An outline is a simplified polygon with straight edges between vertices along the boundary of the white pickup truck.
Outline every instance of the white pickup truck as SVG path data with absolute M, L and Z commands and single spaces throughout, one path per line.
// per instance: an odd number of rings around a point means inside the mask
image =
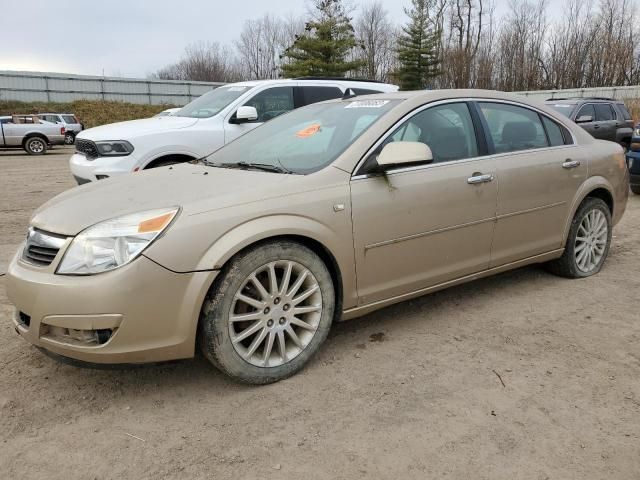
M 64 144 L 65 134 L 65 127 L 41 120 L 36 116 L 24 115 L 0 116 L 0 148 L 22 148 L 31 155 L 41 155 L 46 153 L 48 146 Z
M 342 97 L 348 89 L 350 95 L 361 95 L 398 91 L 398 86 L 382 83 L 343 79 L 300 78 L 292 79 L 253 81 L 224 85 L 203 95 L 171 115 L 111 124 L 85 130 L 76 136 L 76 153 L 70 158 L 70 167 L 76 181 L 81 184 L 131 172 L 189 161 L 211 153 L 243 134 L 277 116 L 299 107 L 318 102 Z

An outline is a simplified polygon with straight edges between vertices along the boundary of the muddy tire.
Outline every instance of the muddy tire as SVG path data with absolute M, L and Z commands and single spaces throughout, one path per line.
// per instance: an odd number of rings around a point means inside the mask
M 207 295 L 200 316 L 198 339 L 202 353 L 222 372 L 239 381 L 252 384 L 267 384 L 287 378 L 304 367 L 327 337 L 334 315 L 336 301 L 334 285 L 328 268 L 319 256 L 307 247 L 292 241 L 282 240 L 262 244 L 238 254 L 225 267 Z
M 557 275 L 569 278 L 583 278 L 599 273 L 607 257 L 610 248 L 612 233 L 612 224 L 611 213 L 606 203 L 602 199 L 590 197 L 584 200 L 574 216 L 562 257 L 547 264 L 548 270 Z

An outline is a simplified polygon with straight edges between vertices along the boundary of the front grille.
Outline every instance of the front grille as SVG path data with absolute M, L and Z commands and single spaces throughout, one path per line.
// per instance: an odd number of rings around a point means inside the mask
M 95 143 L 89 140 L 81 139 L 76 138 L 75 143 L 75 147 L 77 152 L 84 154 L 88 159 L 94 159 L 99 157 L 99 152 Z
M 24 249 L 22 259 L 34 265 L 41 266 L 48 266 L 53 262 L 59 251 L 66 241 L 66 237 L 45 232 L 35 229 L 32 226 L 28 231 L 27 242 Z

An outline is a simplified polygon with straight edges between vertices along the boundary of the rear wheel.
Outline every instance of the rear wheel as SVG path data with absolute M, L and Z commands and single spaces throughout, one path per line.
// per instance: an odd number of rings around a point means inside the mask
M 289 377 L 301 369 L 317 351 L 326 338 L 333 319 L 335 306 L 335 292 L 331 276 L 324 262 L 311 250 L 295 242 L 284 240 L 264 244 L 243 253 L 232 259 L 210 292 L 203 306 L 200 323 L 199 340 L 202 351 L 211 362 L 229 376 L 246 383 L 259 384 L 271 383 Z
M 578 209 L 573 220 L 562 257 L 549 263 L 549 269 L 554 273 L 569 278 L 581 278 L 593 275 L 600 271 L 609 252 L 612 233 L 612 226 L 611 213 L 606 203 L 598 198 L 587 198 Z
M 73 132 L 67 132 L 65 135 L 64 139 L 64 143 L 67 145 L 73 145 L 75 141 L 75 136 Z
M 45 140 L 39 137 L 32 137 L 27 139 L 24 145 L 25 151 L 31 155 L 41 155 L 45 153 L 47 149 L 47 145 Z

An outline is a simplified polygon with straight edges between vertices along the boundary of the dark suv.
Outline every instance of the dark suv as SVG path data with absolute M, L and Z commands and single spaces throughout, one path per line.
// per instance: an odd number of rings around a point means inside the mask
M 628 150 L 630 145 L 634 126 L 633 120 L 628 110 L 622 101 L 608 98 L 594 97 L 581 97 L 579 98 L 559 98 L 546 100 L 546 104 L 575 122 L 595 138 L 617 142 Z
M 627 152 L 626 156 L 630 174 L 630 185 L 631 189 L 635 194 L 640 195 L 640 123 L 635 128 L 629 150 Z

